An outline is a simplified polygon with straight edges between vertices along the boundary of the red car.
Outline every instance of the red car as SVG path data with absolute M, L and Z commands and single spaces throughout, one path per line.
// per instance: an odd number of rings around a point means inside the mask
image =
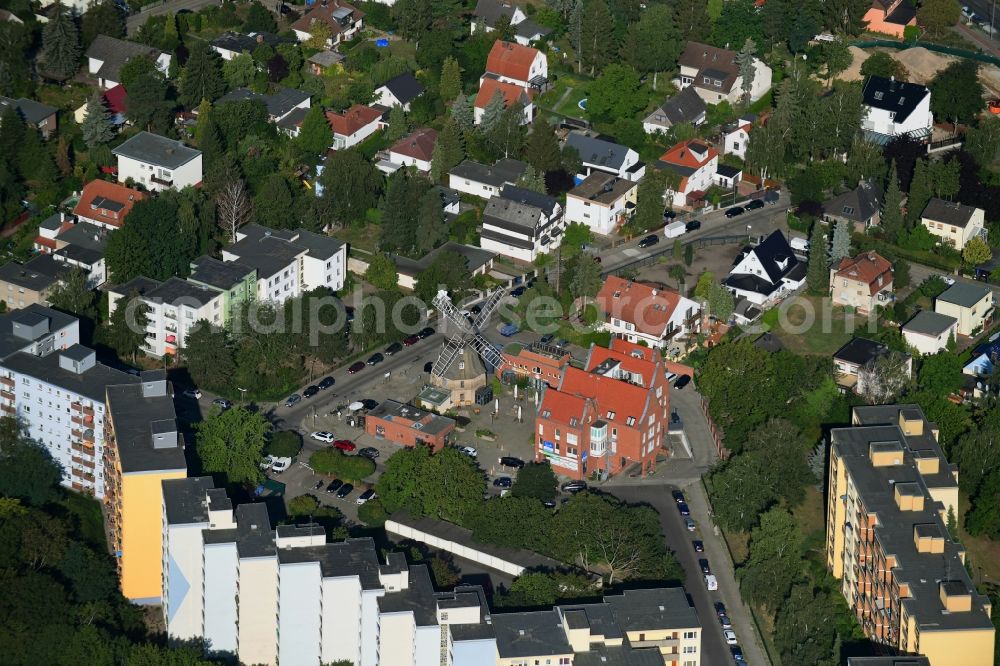
M 417 343 L 420 338 L 416 335 L 411 335 L 403 340 L 403 344 L 406 346 L 411 346 Z
M 338 440 L 333 443 L 333 447 L 340 450 L 344 452 L 352 452 L 356 450 L 356 445 L 352 442 L 348 440 Z
M 358 361 L 351 365 L 348 369 L 349 374 L 355 374 L 363 370 L 366 366 L 364 362 Z

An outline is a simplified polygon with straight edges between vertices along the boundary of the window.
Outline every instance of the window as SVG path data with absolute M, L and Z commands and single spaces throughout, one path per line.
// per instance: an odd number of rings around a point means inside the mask
M 631 416 L 629 416 L 626 421 L 627 426 L 634 426 L 636 421 L 635 417 Z
M 693 654 L 697 652 L 697 647 L 695 646 L 685 646 L 683 649 L 683 653 L 686 654 Z
M 609 420 L 613 420 L 616 416 L 616 412 L 612 411 L 608 411 L 605 417 Z
M 697 632 L 695 631 L 687 631 L 683 632 L 683 638 L 686 639 L 693 639 L 697 638 Z

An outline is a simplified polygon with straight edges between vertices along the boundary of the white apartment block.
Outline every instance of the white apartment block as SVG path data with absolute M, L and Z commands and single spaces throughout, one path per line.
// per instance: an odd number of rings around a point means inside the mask
M 189 147 L 179 141 L 144 131 L 131 137 L 112 151 L 117 158 L 117 182 L 126 183 L 130 180 L 141 185 L 151 191 L 159 191 L 167 189 L 181 189 L 201 183 L 203 175 L 201 151 Z

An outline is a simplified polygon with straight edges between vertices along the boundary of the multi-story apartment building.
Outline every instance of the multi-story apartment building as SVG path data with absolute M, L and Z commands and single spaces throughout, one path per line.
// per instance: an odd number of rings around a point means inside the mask
M 136 604 L 160 603 L 162 595 L 162 534 L 163 530 L 162 481 L 187 477 L 183 438 L 178 429 L 173 401 L 164 371 L 143 372 L 140 383 L 107 387 L 105 403 L 105 442 L 103 463 L 105 472 L 105 525 L 111 549 L 116 558 L 122 594 Z
M 241 305 L 255 299 L 257 292 L 257 270 L 238 261 L 224 262 L 204 254 L 193 261 L 190 266 L 191 272 L 188 278 L 188 282 L 221 292 L 223 300 L 222 307 L 222 324 L 226 324 Z
M 827 564 L 834 577 L 841 581 L 841 592 L 869 638 L 900 652 L 927 656 L 930 666 L 988 666 L 993 663 L 995 632 L 988 598 L 977 593 L 965 567 L 965 549 L 950 536 L 947 526 L 948 516 L 962 516 L 958 503 L 958 470 L 948 463 L 938 442 L 938 430 L 915 404 L 854 407 L 851 427 L 834 429 L 830 436 L 828 511 L 826 531 Z
M 481 586 L 460 586 L 451 591 L 435 592 L 426 566 L 409 566 L 402 553 L 388 553 L 383 563 L 370 537 L 327 544 L 324 529 L 317 525 L 284 525 L 272 529 L 264 504 L 252 504 L 235 507 L 208 477 L 163 480 L 162 523 L 163 606 L 168 638 L 174 642 L 203 638 L 208 651 L 234 655 L 243 663 L 309 665 L 346 660 L 358 666 L 521 666 L 537 664 L 659 664 L 700 666 L 701 626 L 682 588 L 632 590 L 596 603 L 566 605 L 539 612 L 492 614 Z
M 536 461 L 548 460 L 557 473 L 576 479 L 582 479 L 595 472 L 601 475 L 617 474 L 631 465 L 638 465 L 643 476 L 654 467 L 657 452 L 667 432 L 669 412 L 667 370 L 655 350 L 615 338 L 608 349 L 592 345 L 584 370 L 570 366 L 566 368 L 557 386 L 545 389 L 536 420 Z

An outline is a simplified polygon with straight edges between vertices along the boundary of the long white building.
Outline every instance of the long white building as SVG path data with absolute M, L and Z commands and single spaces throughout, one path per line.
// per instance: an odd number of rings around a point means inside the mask
M 564 605 L 546 611 L 493 615 L 481 586 L 462 586 L 446 592 L 435 592 L 426 566 L 408 564 L 403 553 L 388 553 L 381 563 L 373 539 L 363 538 L 328 544 L 323 527 L 315 524 L 270 526 L 265 504 L 233 505 L 209 477 L 163 480 L 163 606 L 168 636 L 173 643 L 203 639 L 207 652 L 232 655 L 244 663 L 290 666 L 318 666 L 344 659 L 358 666 L 509 666 L 516 664 L 622 664 L 640 666 L 668 663 L 700 666 L 701 626 L 682 588 L 636 590 L 595 603 Z

